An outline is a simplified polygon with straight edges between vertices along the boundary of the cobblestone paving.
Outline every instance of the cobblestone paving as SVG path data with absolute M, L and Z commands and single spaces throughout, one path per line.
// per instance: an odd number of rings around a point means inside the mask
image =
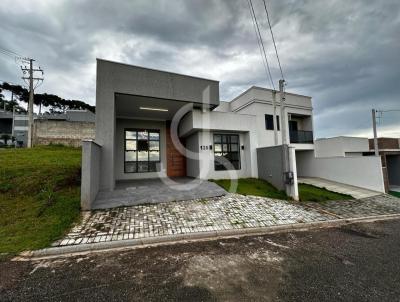
M 158 236 L 240 228 L 249 228 L 320 221 L 325 221 L 333 218 L 332 216 L 319 212 L 311 208 L 303 207 L 284 201 L 252 196 L 244 196 L 236 194 L 229 194 L 225 196 L 199 200 L 142 205 L 104 210 L 97 210 L 90 213 L 85 213 L 81 224 L 75 227 L 71 231 L 64 239 L 54 243 L 53 246 L 60 246 L 101 242 L 130 239 Z
M 220 197 L 177 202 L 142 205 L 94 211 L 85 213 L 81 223 L 72 229 L 70 233 L 63 239 L 54 243 L 53 246 L 61 246 L 83 244 L 141 238 L 168 235 L 231 229 L 263 227 L 278 225 L 324 221 L 342 218 L 352 218 L 368 216 L 391 214 L 400 214 L 400 199 L 388 195 L 384 195 L 357 200 L 326 202 L 322 204 L 308 203 L 304 205 L 287 201 L 251 196 L 244 196 L 236 194 L 230 194 Z
M 309 204 L 316 208 L 322 209 L 331 213 L 338 215 L 343 218 L 355 218 L 371 216 L 394 214 L 400 214 L 400 198 L 397 198 L 390 195 L 381 195 L 362 199 L 342 201 L 330 201 L 322 203 L 323 204 L 309 203 Z

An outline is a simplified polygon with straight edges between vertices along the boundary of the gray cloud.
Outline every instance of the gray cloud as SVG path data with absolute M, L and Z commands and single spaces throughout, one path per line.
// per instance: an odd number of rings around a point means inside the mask
M 221 81 L 221 100 L 229 100 L 252 85 L 269 86 L 260 55 L 246 0 L 124 1 L 5 1 L 0 9 L 0 17 L 3 22 L 0 31 L 0 46 L 34 58 L 45 70 L 45 82 L 40 90 L 94 103 L 95 93 L 95 61 L 96 57 L 216 79 Z M 400 4 L 397 0 L 375 1 L 356 0 L 352 1 L 338 0 L 314 1 L 310 0 L 268 1 L 273 25 L 288 86 L 287 90 L 312 96 L 315 115 L 315 129 L 318 137 L 349 134 L 370 135 L 370 111 L 373 107 L 383 109 L 400 108 Z M 275 82 L 280 78 L 269 34 L 261 0 L 253 0 L 261 25 Z M 8 57 L 0 56 L 0 79 L 21 83 L 19 67 Z M 400 114 L 385 114 L 380 130 L 400 135 Z

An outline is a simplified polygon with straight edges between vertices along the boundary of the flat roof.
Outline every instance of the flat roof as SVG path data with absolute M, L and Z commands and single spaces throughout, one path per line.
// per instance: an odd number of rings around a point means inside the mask
M 136 65 L 109 60 L 98 58 L 95 59 L 98 61 L 102 61 L 110 63 L 122 65 L 132 67 L 148 70 L 153 71 L 167 73 L 175 75 L 187 77 L 204 80 L 211 81 L 219 83 L 219 81 L 207 78 L 190 75 L 174 72 L 157 69 L 153 68 L 149 68 L 137 65 Z
M 230 101 L 227 102 L 232 102 L 249 92 L 252 89 L 256 89 L 263 90 L 271 92 L 279 92 L 279 91 L 271 89 L 258 86 L 251 85 L 253 86 L 250 87 L 246 90 L 234 98 Z M 304 95 L 289 92 L 285 92 L 286 94 L 295 96 L 304 97 L 311 99 L 313 97 Z

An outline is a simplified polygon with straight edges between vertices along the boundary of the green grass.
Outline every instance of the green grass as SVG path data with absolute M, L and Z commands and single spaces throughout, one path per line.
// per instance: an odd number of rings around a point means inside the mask
M 393 196 L 398 197 L 400 198 L 400 192 L 392 191 L 390 191 L 389 194 Z
M 246 178 L 244 179 L 239 179 L 236 193 L 244 195 L 251 195 L 267 197 L 278 199 L 288 200 L 290 199 L 284 192 L 277 189 L 271 184 L 268 182 L 260 179 L 250 178 Z M 321 188 L 316 187 L 311 185 L 303 184 L 299 184 L 299 195 L 301 201 L 307 201 L 322 202 L 330 200 L 342 200 L 353 199 L 351 196 L 337 193 Z M 229 191 L 231 183 L 231 180 L 227 179 L 221 180 L 210 180 L 216 183 L 222 187 L 226 190 Z
M 49 246 L 51 242 L 61 237 L 80 216 L 80 172 L 81 150 L 77 148 L 73 148 L 57 146 L 46 146 L 29 149 L 14 149 L 0 150 L 0 256 L 13 255 L 24 250 L 43 248 Z
M 332 200 L 346 200 L 353 199 L 353 197 L 349 195 L 342 194 L 330 191 L 324 188 L 315 187 L 315 186 L 307 184 L 299 184 L 299 195 L 300 201 L 305 201 L 322 202 Z
M 250 178 L 243 178 L 238 180 L 238 184 L 237 188 L 236 193 L 244 195 L 251 195 L 260 196 L 278 199 L 284 199 L 286 200 L 290 198 L 282 191 L 280 191 L 268 182 L 260 179 Z M 220 180 L 211 180 L 228 191 L 229 191 L 231 183 L 231 179 L 224 179 Z

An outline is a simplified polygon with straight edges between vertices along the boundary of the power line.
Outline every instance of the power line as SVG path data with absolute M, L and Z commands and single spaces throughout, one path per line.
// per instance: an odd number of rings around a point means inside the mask
M 22 57 L 22 56 L 15 52 L 8 50 L 4 48 L 0 47 L 0 54 L 4 55 L 10 58 L 13 58 L 16 64 L 18 60 L 20 60 L 22 61 L 27 59 Z
M 263 0 L 265 11 L 267 16 L 267 20 L 269 25 L 270 30 L 272 39 L 274 46 L 276 54 L 277 59 L 279 66 L 282 78 L 283 80 L 284 78 L 284 77 L 280 61 L 278 53 L 274 36 L 272 29 L 272 28 L 271 24 L 267 7 L 266 2 L 267 1 Z
M 268 73 L 273 89 L 275 90 L 275 88 L 272 77 L 265 49 L 262 37 L 260 31 L 258 23 L 254 9 L 252 2 L 252 0 L 248 0 L 251 14 L 254 19 L 256 26 L 257 31 L 256 32 L 257 40 L 258 38 L 260 42 L 262 47 L 262 52 L 263 52 L 267 67 Z
M 260 39 L 258 37 L 256 26 L 253 15 L 251 11 L 250 2 L 248 1 L 247 0 L 249 7 L 252 19 L 253 27 L 255 32 L 258 45 L 259 49 L 263 64 L 266 73 L 268 76 L 268 72 L 266 63 L 265 58 L 263 54 L 262 47 L 260 41 Z

